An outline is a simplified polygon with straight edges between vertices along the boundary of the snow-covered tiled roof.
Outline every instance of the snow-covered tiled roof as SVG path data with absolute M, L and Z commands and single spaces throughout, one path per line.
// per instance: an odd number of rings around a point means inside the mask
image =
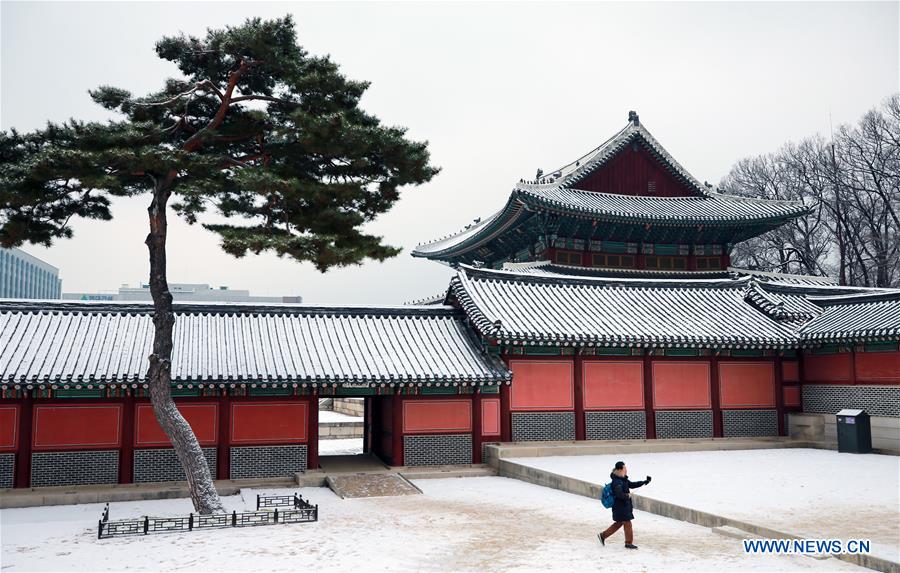
M 613 158 L 626 147 L 634 142 L 641 142 L 657 157 L 665 167 L 683 181 L 699 195 L 704 195 L 708 193 L 707 188 L 695 178 L 683 167 L 673 157 L 655 138 L 637 118 L 636 114 L 629 118 L 629 123 L 622 129 L 609 139 L 596 148 L 574 161 L 561 168 L 546 174 L 541 180 L 547 182 L 570 187 L 577 187 L 577 183 L 595 171 Z
M 877 292 L 821 297 L 811 297 L 811 301 L 822 308 L 821 314 L 802 327 L 802 335 L 805 342 L 830 343 L 850 343 L 872 341 L 893 341 L 900 338 L 900 289 L 884 289 Z
M 412 254 L 419 257 L 451 259 L 478 249 L 497 237 L 514 229 L 534 212 L 546 212 L 611 224 L 622 223 L 684 227 L 704 226 L 730 229 L 728 235 L 731 241 L 738 241 L 776 227 L 793 218 L 808 212 L 808 208 L 800 202 L 759 199 L 717 193 L 703 185 L 680 165 L 635 117 L 628 125 L 603 144 L 577 160 L 534 181 L 520 181 L 513 189 L 505 205 L 499 212 L 456 233 L 417 246 Z M 579 183 L 614 157 L 627 146 L 638 142 L 646 146 L 667 170 L 686 185 L 693 195 L 677 197 L 627 195 L 579 189 Z
M 745 301 L 745 292 L 752 279 L 647 279 L 535 276 L 506 271 L 491 271 L 462 265 L 450 285 L 453 295 L 482 334 L 506 344 L 548 344 L 602 346 L 639 346 L 742 348 L 787 348 L 797 346 L 796 325 L 781 323 Z
M 759 271 L 732 267 L 722 270 L 673 270 L 575 266 L 556 263 L 549 260 L 514 262 L 505 262 L 502 269 L 523 274 L 554 276 L 580 276 L 667 279 L 719 279 L 738 278 L 749 276 L 768 284 L 782 284 L 786 286 L 819 286 L 823 287 L 836 286 L 836 280 L 829 277 L 823 277 Z M 823 291 L 841 294 L 861 292 L 860 287 L 846 287 L 835 291 Z
M 728 267 L 728 271 L 738 276 L 752 276 L 758 279 L 766 282 L 781 283 L 791 285 L 803 285 L 820 286 L 837 285 L 839 281 L 830 277 L 804 275 L 784 273 L 763 271 L 733 267 Z
M 666 197 L 652 197 L 587 191 L 555 185 L 527 184 L 521 183 L 513 192 L 528 204 L 578 214 L 591 215 L 600 219 L 623 220 L 653 223 L 741 223 L 754 220 L 793 217 L 806 212 L 807 208 L 801 203 L 790 201 L 763 200 L 709 192 L 702 196 Z
M 328 307 L 304 305 L 252 305 L 221 303 L 191 304 L 175 302 L 173 381 L 207 382 L 394 383 L 436 382 L 447 383 L 495 383 L 511 377 L 505 367 L 495 358 L 483 352 L 458 310 L 448 306 L 354 307 Z M 150 303 L 100 303 L 0 300 L 0 381 L 7 383 L 76 383 L 141 382 L 145 378 L 153 334 Z

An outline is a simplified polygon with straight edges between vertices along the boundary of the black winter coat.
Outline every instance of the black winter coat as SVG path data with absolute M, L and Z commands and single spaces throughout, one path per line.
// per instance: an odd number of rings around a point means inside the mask
M 636 489 L 646 484 L 645 481 L 632 482 L 628 480 L 628 476 L 620 477 L 611 472 L 611 485 L 614 498 L 614 503 L 612 509 L 613 521 L 629 521 L 634 519 L 632 499 L 629 494 L 630 489 Z

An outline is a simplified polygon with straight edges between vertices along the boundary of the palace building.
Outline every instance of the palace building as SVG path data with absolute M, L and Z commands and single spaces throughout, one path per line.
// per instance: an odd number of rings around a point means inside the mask
M 693 177 L 657 142 L 633 112 L 626 127 L 599 147 L 564 167 L 516 184 L 501 210 L 449 237 L 418 246 L 412 255 L 452 265 L 456 270 L 442 301 L 420 306 L 349 307 L 290 304 L 176 302 L 172 389 L 179 407 L 195 431 L 216 478 L 283 476 L 317 467 L 318 398 L 336 396 L 365 397 L 365 450 L 394 466 L 481 463 L 487 442 L 781 436 L 798 433 L 827 442 L 835 413 L 846 406 L 865 409 L 872 416 L 875 447 L 900 450 L 900 290 L 841 287 L 824 278 L 733 269 L 728 255 L 732 246 L 808 213 L 804 204 L 721 195 Z M 180 467 L 150 408 L 145 378 L 152 337 L 152 305 L 146 303 L 0 300 L 0 487 L 156 482 L 183 479 Z

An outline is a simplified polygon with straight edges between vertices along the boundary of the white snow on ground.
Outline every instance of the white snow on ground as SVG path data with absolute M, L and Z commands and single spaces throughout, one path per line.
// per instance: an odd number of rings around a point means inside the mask
M 144 570 L 415 571 L 621 570 L 630 572 L 654 570 L 726 571 L 757 570 L 865 571 L 853 565 L 832 559 L 821 561 L 802 556 L 744 555 L 739 540 L 718 535 L 705 528 L 644 513 L 636 512 L 635 530 L 638 552 L 624 549 L 621 531 L 602 548 L 595 533 L 608 525 L 609 513 L 597 501 L 505 478 L 483 477 L 416 481 L 425 495 L 341 500 L 326 488 L 304 488 L 299 493 L 319 506 L 320 522 L 97 540 L 95 526 L 102 504 L 0 510 L 3 571 L 38 570 Z M 112 518 L 185 513 L 190 510 L 190 501 L 181 499 L 111 503 Z M 252 508 L 257 490 L 243 490 L 242 495 L 223 498 L 227 509 Z M 287 493 L 293 490 L 264 490 L 268 493 Z
M 363 453 L 363 438 L 343 438 L 341 439 L 320 439 L 318 443 L 318 451 L 320 456 L 337 455 L 354 455 Z
M 511 461 L 599 484 L 607 484 L 613 464 L 620 459 L 626 462 L 632 481 L 643 480 L 648 473 L 653 478 L 651 484 L 636 490 L 637 494 L 811 538 L 870 539 L 872 554 L 900 562 L 900 457 L 870 454 L 841 454 L 834 451 L 810 449 L 755 450 L 547 457 L 512 459 Z
M 320 423 L 349 422 L 363 422 L 365 418 L 352 416 L 338 412 L 327 410 L 320 410 L 318 414 L 318 419 Z

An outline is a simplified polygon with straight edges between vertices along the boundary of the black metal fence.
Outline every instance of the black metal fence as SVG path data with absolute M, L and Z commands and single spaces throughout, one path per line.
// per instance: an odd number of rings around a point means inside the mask
M 292 496 L 275 496 L 257 495 L 257 511 L 202 515 L 190 514 L 186 517 L 155 517 L 145 516 L 135 519 L 109 520 L 109 506 L 107 502 L 98 524 L 98 539 L 156 533 L 193 531 L 199 529 L 206 529 L 314 522 L 318 521 L 318 506 L 311 504 L 296 493 Z

